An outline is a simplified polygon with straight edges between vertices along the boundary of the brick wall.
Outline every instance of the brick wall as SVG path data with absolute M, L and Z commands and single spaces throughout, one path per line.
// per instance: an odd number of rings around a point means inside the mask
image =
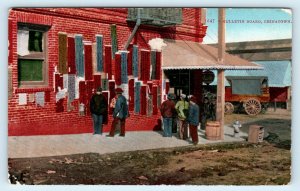
M 96 8 L 78 8 L 74 9 L 70 8 L 31 8 L 25 9 L 17 8 L 10 10 L 9 16 L 9 37 L 10 43 L 9 66 L 12 67 L 12 80 L 13 94 L 8 101 L 8 105 L 9 135 L 27 135 L 50 134 L 62 134 L 83 133 L 92 132 L 92 120 L 89 115 L 79 116 L 79 100 L 75 99 L 72 103 L 73 107 L 68 112 L 67 97 L 63 100 L 64 111 L 60 112 L 56 112 L 56 94 L 54 86 L 54 76 L 55 68 L 58 63 L 58 32 L 64 32 L 69 35 L 82 34 L 84 41 L 88 41 L 95 43 L 96 38 L 95 35 L 99 34 L 103 35 L 103 45 L 111 45 L 110 32 L 110 24 L 117 24 L 118 49 L 121 50 L 125 44 L 135 24 L 126 23 L 127 9 L 117 8 L 100 9 Z M 20 22 L 52 26 L 48 32 L 48 53 L 47 57 L 48 61 L 48 85 L 36 88 L 18 88 L 17 47 L 17 23 Z M 187 8 L 183 10 L 183 25 L 164 29 L 146 26 L 141 26 L 133 39 L 132 43 L 138 45 L 140 49 L 150 49 L 147 43 L 150 39 L 157 37 L 191 41 L 202 42 L 206 32 L 206 27 L 200 23 L 200 9 L 194 8 Z M 149 116 L 131 113 L 131 117 L 127 121 L 126 130 L 157 130 L 160 126 L 160 116 L 158 111 L 158 115 Z M 45 105 L 42 107 L 28 101 L 26 105 L 18 105 L 19 93 L 27 93 L 27 100 L 29 100 L 29 95 L 38 92 L 45 92 Z M 109 115 L 109 123 L 104 126 L 104 131 L 109 131 L 112 119 Z

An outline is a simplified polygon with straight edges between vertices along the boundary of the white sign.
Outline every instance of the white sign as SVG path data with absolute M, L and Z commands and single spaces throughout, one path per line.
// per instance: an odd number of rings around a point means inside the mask
M 27 105 L 27 94 L 25 93 L 21 93 L 17 95 L 19 95 L 19 105 Z

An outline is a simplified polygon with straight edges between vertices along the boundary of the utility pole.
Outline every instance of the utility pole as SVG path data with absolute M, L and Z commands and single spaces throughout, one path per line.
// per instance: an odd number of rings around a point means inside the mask
M 220 122 L 220 139 L 224 141 L 224 117 L 225 97 L 225 77 L 224 73 L 225 71 L 224 69 L 220 69 L 218 70 L 217 79 L 218 77 L 217 86 L 217 91 L 216 116 L 216 120 Z M 218 11 L 218 61 L 219 65 L 224 63 L 225 55 L 225 27 L 225 8 L 219 8 Z

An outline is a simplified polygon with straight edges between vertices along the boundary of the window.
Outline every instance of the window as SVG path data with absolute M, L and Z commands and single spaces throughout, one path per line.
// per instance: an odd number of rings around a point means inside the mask
M 17 47 L 18 59 L 18 81 L 20 87 L 40 87 L 48 85 L 48 72 L 47 51 L 47 32 L 50 27 L 45 25 L 36 25 L 25 23 L 18 23 Z

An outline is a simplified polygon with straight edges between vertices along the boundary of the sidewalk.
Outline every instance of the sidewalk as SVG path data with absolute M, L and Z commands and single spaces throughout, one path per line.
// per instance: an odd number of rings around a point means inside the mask
M 191 145 L 191 143 L 183 140 L 181 140 L 174 136 L 170 138 L 162 137 L 161 131 L 128 131 L 125 137 L 120 137 L 117 135 L 114 137 L 106 137 L 105 134 L 101 135 L 83 134 L 61 135 L 33 136 L 8 136 L 8 158 L 22 158 L 39 157 L 50 156 L 65 155 L 85 153 L 97 153 L 102 154 L 109 153 L 151 149 L 162 148 L 166 148 Z M 206 144 L 220 142 L 242 141 L 245 139 L 239 138 L 235 138 L 232 136 L 234 128 L 225 126 L 224 128 L 225 132 L 224 141 L 212 141 L 206 140 L 203 131 L 199 129 L 199 144 Z M 240 132 L 240 136 L 247 136 L 247 133 Z

